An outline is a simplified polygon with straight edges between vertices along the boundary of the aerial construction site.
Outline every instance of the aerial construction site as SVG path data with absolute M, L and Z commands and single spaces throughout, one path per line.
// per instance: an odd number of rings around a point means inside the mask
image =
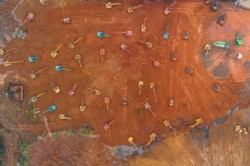
M 246 165 L 250 162 L 247 156 L 249 152 L 248 133 L 250 112 L 249 108 L 250 98 L 250 29 L 247 25 L 250 20 L 247 2 L 236 1 L 168 0 L 163 1 L 143 0 L 119 0 L 115 1 L 67 0 L 54 1 L 42 0 L 19 0 L 9 1 L 0 1 L 0 81 L 1 85 L 0 110 L 0 165 L 30 165 L 34 166 L 81 165 L 144 165 L 206 165 Z

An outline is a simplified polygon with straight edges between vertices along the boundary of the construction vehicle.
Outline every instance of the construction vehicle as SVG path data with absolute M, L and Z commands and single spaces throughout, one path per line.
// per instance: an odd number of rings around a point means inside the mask
M 50 106 L 49 107 L 49 108 L 38 115 L 40 115 L 40 116 L 46 113 L 55 111 L 57 108 L 58 107 L 54 104 Z
M 13 64 L 19 63 L 23 63 L 24 61 L 25 60 L 21 60 L 17 61 L 4 61 L 4 67 L 7 67 L 12 65 Z
M 105 130 L 109 129 L 111 126 L 115 121 L 116 120 L 111 120 L 113 121 L 107 121 L 103 126 Z
M 235 130 L 238 135 L 242 135 L 242 133 L 246 135 L 248 134 L 248 126 L 241 127 L 240 125 L 236 125 L 235 128 Z
M 52 87 L 54 92 L 56 93 L 60 93 L 60 89 L 59 86 L 57 86 L 54 82 L 50 81 L 50 83 Z
M 32 104 L 33 103 L 37 101 L 38 101 L 39 98 L 44 95 L 48 93 L 44 92 L 41 92 L 40 94 L 32 96 L 31 99 Z
M 225 24 L 227 16 L 225 15 L 227 14 L 222 14 L 221 17 L 220 15 L 217 23 L 222 26 Z
M 111 36 L 101 31 L 98 31 L 97 33 L 97 37 L 102 38 L 106 37 L 109 38 Z
M 23 22 L 24 23 L 20 26 L 24 26 L 24 24 L 26 24 L 28 22 L 32 22 L 34 20 L 34 16 L 36 16 L 32 13 L 29 13 L 26 18 Z
M 173 98 L 169 98 L 168 101 L 168 105 L 169 107 L 173 107 L 174 105 L 174 99 Z
M 109 2 L 105 4 L 105 7 L 108 9 L 112 8 L 114 6 L 119 6 L 123 4 L 119 3 L 115 3 Z
M 40 60 L 40 57 L 38 56 L 29 56 L 28 59 L 29 62 L 32 63 L 36 62 L 39 58 Z
M 61 4 L 61 5 L 63 9 L 63 21 L 62 19 L 64 25 L 65 24 L 70 24 L 71 23 L 71 19 L 68 15 L 68 9 L 66 5 L 67 4 Z
M 93 93 L 94 95 L 99 96 L 101 93 L 101 91 L 96 89 L 92 89 L 87 87 L 87 89 Z
M 71 117 L 69 117 L 65 114 L 59 114 L 59 119 L 62 120 L 71 120 Z
M 153 65 L 158 68 L 161 66 L 160 62 L 154 59 L 150 56 L 147 56 L 153 61 Z
M 221 89 L 219 84 L 215 83 L 214 83 L 212 87 L 215 92 L 219 92 Z
M 167 21 L 166 28 L 166 29 L 164 33 L 163 32 L 163 37 L 164 39 L 168 39 L 169 37 L 169 27 L 170 23 L 168 22 Z
M 150 83 L 149 86 L 152 91 L 153 91 L 155 100 L 156 102 L 157 100 L 155 89 L 156 87 L 155 83 Z
M 72 69 L 66 68 L 60 65 L 56 65 L 55 68 L 56 71 L 72 71 Z
M 145 42 L 145 41 L 140 40 L 138 41 L 144 45 L 144 47 L 151 48 L 152 48 L 153 44 L 149 42 Z
M 229 43 L 222 41 L 217 41 L 213 43 L 213 45 L 220 48 L 229 49 L 230 47 Z
M 80 82 L 78 80 L 74 85 L 68 92 L 69 95 L 74 95 L 75 91 L 75 89 L 78 85 Z
M 52 51 L 51 54 L 52 57 L 56 57 L 58 55 L 59 51 L 59 49 L 65 44 L 63 43 L 62 43 L 58 45 L 55 50 Z
M 198 118 L 194 121 L 196 122 L 192 125 L 188 127 L 193 128 L 194 128 L 199 125 L 203 123 L 203 120 L 201 118 Z
M 136 6 L 132 7 L 133 6 L 129 7 L 128 7 L 127 11 L 129 12 L 127 13 L 132 13 L 136 10 L 135 9 L 145 6 L 141 4 L 141 5 Z
M 227 54 L 227 56 L 238 60 L 243 58 L 243 55 L 240 53 L 238 53 L 234 51 L 229 51 Z
M 105 98 L 104 96 L 104 102 L 106 106 L 107 111 L 109 111 L 109 107 L 108 107 L 110 103 L 110 98 L 106 96 Z
M 172 127 L 171 123 L 167 120 L 166 119 L 163 123 L 165 126 L 170 128 L 175 131 L 177 130 L 173 127 Z
M 81 37 L 71 43 L 69 44 L 69 48 L 72 49 L 74 49 L 77 45 L 77 43 L 81 40 L 85 38 L 86 37 Z
M 189 38 L 189 32 L 185 31 L 182 33 L 182 35 L 184 40 L 188 40 Z
M 104 47 L 103 49 L 102 47 L 99 52 L 100 52 L 102 63 L 104 61 L 105 51 Z
M 129 137 L 128 140 L 134 147 L 138 149 L 137 145 L 134 143 L 134 138 L 133 137 Z
M 171 55 L 171 59 L 172 61 L 176 61 L 177 59 L 177 54 L 176 53 L 172 53 Z
M 123 44 L 120 45 L 122 46 L 120 46 L 123 52 L 125 50 L 126 51 L 130 54 L 132 54 L 130 50 L 129 50 L 127 45 Z
M 241 46 L 243 44 L 242 33 L 241 32 L 237 32 L 236 36 L 236 40 L 235 43 L 236 41 L 236 46 Z
M 192 75 L 194 71 L 193 68 L 189 67 L 191 66 L 186 66 L 188 67 L 185 67 L 185 72 L 188 74 Z
M 76 56 L 75 54 L 75 59 L 79 64 L 80 68 L 82 68 L 81 60 L 83 59 L 78 53 Z
M 141 93 L 141 89 L 144 83 L 143 81 L 139 81 L 138 84 L 139 90 L 139 94 L 138 94 L 140 97 Z
M 168 15 L 170 12 L 171 7 L 173 7 L 173 6 L 176 1 L 174 0 L 170 6 L 165 8 L 164 13 L 166 15 Z
M 4 53 L 4 50 L 2 49 L 0 49 L 0 55 L 1 57 Z
M 128 104 L 128 99 L 124 97 L 123 97 L 121 101 L 121 105 L 123 106 L 127 106 Z
M 48 5 L 48 0 L 40 0 L 40 3 L 43 5 Z
M 128 37 L 132 36 L 132 31 L 127 31 L 123 32 L 117 32 L 113 33 L 114 35 L 121 34 L 125 34 L 126 37 Z
M 87 105 L 85 103 L 84 105 L 84 100 L 82 100 L 82 102 L 80 106 L 80 111 L 83 112 L 86 110 Z
M 48 69 L 48 67 L 45 67 L 35 72 L 32 72 L 30 75 L 30 76 L 32 79 L 36 78 L 37 75 L 42 72 Z
M 209 44 L 205 44 L 204 48 L 205 54 L 205 56 L 207 56 L 209 51 L 211 50 L 211 48 Z
M 149 110 L 152 115 L 155 116 L 155 113 L 152 111 L 152 107 L 149 103 L 145 103 L 144 106 L 147 110 Z
M 144 16 L 144 21 L 142 25 L 141 26 L 141 32 L 146 32 L 147 28 L 146 23 L 146 16 Z
M 146 145 L 145 144 L 146 147 L 150 145 L 156 138 L 157 137 L 156 133 L 152 133 L 150 136 L 150 139 Z

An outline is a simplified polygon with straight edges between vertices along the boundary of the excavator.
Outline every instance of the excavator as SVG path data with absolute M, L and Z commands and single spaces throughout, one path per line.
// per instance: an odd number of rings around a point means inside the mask
M 121 3 L 115 3 L 109 2 L 107 3 L 106 3 L 105 7 L 108 9 L 112 8 L 113 6 L 122 5 Z
M 51 56 L 54 57 L 56 57 L 58 54 L 58 50 L 65 44 L 63 43 L 62 43 L 58 45 L 56 49 L 51 52 Z
M 62 21 L 63 21 L 63 24 L 70 24 L 71 23 L 71 19 L 68 15 L 68 9 L 66 5 L 67 4 L 61 4 L 61 5 L 63 9 L 63 17 L 64 17 Z
M 194 121 L 196 122 L 192 125 L 188 127 L 193 128 L 194 128 L 199 125 L 203 123 L 203 122 L 202 118 L 198 118 Z
M 40 3 L 43 5 L 48 5 L 48 0 L 40 0 Z
M 73 42 L 69 44 L 69 48 L 72 49 L 74 49 L 77 45 L 77 43 L 81 40 L 85 38 L 83 37 L 81 37 L 79 38 Z

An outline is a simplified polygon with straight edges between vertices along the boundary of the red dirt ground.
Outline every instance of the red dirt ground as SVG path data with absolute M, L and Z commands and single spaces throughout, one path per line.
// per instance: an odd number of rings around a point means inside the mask
M 145 6 L 137 9 L 132 15 L 126 11 L 129 6 L 134 6 L 141 3 L 124 3 L 111 9 L 105 9 L 105 3 L 71 2 L 68 6 L 69 17 L 73 20 L 70 25 L 62 25 L 63 11 L 60 4 L 53 1 L 47 6 L 41 6 L 38 2 L 28 1 L 21 5 L 16 12 L 18 17 L 24 19 L 29 12 L 35 13 L 35 22 L 28 22 L 25 26 L 29 32 L 25 40 L 13 40 L 7 45 L 5 59 L 10 61 L 25 60 L 25 62 L 8 67 L 0 67 L 1 71 L 15 70 L 26 81 L 29 97 L 47 90 L 47 95 L 43 96 L 35 104 L 41 111 L 45 110 L 52 104 L 57 104 L 57 111 L 47 114 L 50 130 L 59 130 L 77 127 L 87 122 L 91 124 L 95 131 L 100 134 L 102 142 L 109 145 L 115 145 L 128 144 L 127 138 L 131 136 L 135 139 L 135 144 L 144 144 L 148 141 L 150 133 L 154 132 L 160 135 L 165 132 L 166 128 L 162 123 L 167 118 L 179 131 L 186 131 L 196 118 L 200 117 L 204 120 L 204 124 L 208 124 L 217 118 L 225 115 L 229 108 L 234 107 L 239 96 L 243 78 L 238 79 L 230 76 L 224 80 L 213 78 L 203 66 L 199 57 L 205 43 L 209 42 L 214 32 L 206 34 L 207 27 L 215 20 L 216 13 L 211 11 L 208 6 L 204 6 L 202 2 L 197 0 L 188 2 L 184 1 L 178 1 L 169 15 L 164 15 L 163 11 L 169 3 L 155 3 L 148 1 L 144 1 Z M 122 35 L 113 36 L 109 38 L 97 38 L 96 31 L 103 31 L 109 33 L 132 30 L 133 34 L 130 38 Z M 47 132 L 43 122 L 39 125 L 26 128 L 36 133 L 43 131 Z M 61 88 L 61 93 L 55 95 L 48 81 L 55 81 Z M 66 44 L 59 51 L 58 55 L 54 59 L 50 55 L 51 51 L 62 42 Z M 83 35 L 87 38 L 80 41 L 75 49 L 70 50 L 68 44 Z M 170 38 L 164 41 L 162 34 L 165 30 L 167 20 L 170 22 Z M 57 72 L 54 68 L 57 63 L 74 70 L 70 72 Z M 49 69 L 39 74 L 37 78 L 31 79 L 29 75 L 33 71 L 37 71 L 45 66 Z M 140 28 L 145 14 L 148 28 L 145 33 L 140 32 Z M 157 101 L 154 100 L 153 92 L 149 88 L 149 82 L 154 82 L 156 86 Z M 161 68 L 155 68 L 147 56 L 151 56 L 161 63 Z M 73 96 L 68 95 L 68 91 L 76 81 L 80 81 Z M 77 53 L 83 57 L 83 68 L 80 68 L 74 57 Z M 28 56 L 37 55 L 41 57 L 39 61 L 32 64 L 28 62 Z M 95 96 L 85 87 L 96 88 L 102 91 L 100 96 Z M 152 49 L 146 48 L 137 40 L 142 40 L 154 43 Z M 103 126 L 105 121 L 116 120 L 109 130 L 104 130 Z M 63 112 L 73 119 L 68 121 L 59 120 L 58 115 Z M 152 105 L 155 117 L 148 111 L 143 106 L 147 101 Z M 128 45 L 131 55 L 125 52 L 121 55 L 122 51 L 120 47 L 122 43 Z M 99 48 L 106 48 L 106 55 L 103 63 L 99 54 Z M 88 106 L 85 112 L 80 112 L 79 108 L 83 98 Z M 191 66 L 195 70 L 192 76 L 184 72 L 185 66 Z M 222 88 L 218 94 L 213 91 L 212 86 L 216 81 Z M 109 96 L 111 100 L 108 112 L 104 103 L 104 96 Z M 190 35 L 190 40 L 182 40 L 182 31 L 188 31 Z M 129 102 L 128 106 L 121 106 L 121 97 L 127 97 Z M 143 81 L 142 94 L 138 97 L 138 81 Z M 170 56 L 173 51 L 177 53 L 178 61 L 171 61 Z M 174 98 L 174 107 L 168 107 L 168 98 Z M 235 84 L 237 89 L 232 91 Z M 223 40 L 219 37 L 215 40 Z M 219 63 L 215 60 L 214 64 Z

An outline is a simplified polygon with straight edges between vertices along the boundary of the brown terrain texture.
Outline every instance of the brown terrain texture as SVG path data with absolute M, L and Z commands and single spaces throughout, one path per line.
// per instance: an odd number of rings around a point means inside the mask
M 201 1 L 196 0 L 178 1 L 172 5 L 171 12 L 167 15 L 163 14 L 164 9 L 173 3 L 168 2 L 136 1 L 117 1 L 122 4 L 109 9 L 104 8 L 106 1 L 81 1 L 74 0 L 50 1 L 48 6 L 41 5 L 39 1 L 25 0 L 0 3 L 4 15 L 10 16 L 16 4 L 21 2 L 15 11 L 17 19 L 24 21 L 28 13 L 35 13 L 34 21 L 25 23 L 24 27 L 29 31 L 24 40 L 10 40 L 4 49 L 5 52 L 0 61 L 25 61 L 7 67 L 0 65 L 2 87 L 1 108 L 1 116 L 0 121 L 4 127 L 5 149 L 6 164 L 11 166 L 17 164 L 18 148 L 18 140 L 22 140 L 32 144 L 29 149 L 30 158 L 29 165 L 52 165 L 144 165 L 247 165 L 248 144 L 249 135 L 242 137 L 235 134 L 234 129 L 235 125 L 249 125 L 249 119 L 241 117 L 250 117 L 248 109 L 234 113 L 232 117 L 227 116 L 230 111 L 247 108 L 250 100 L 250 27 L 246 25 L 250 20 L 249 11 L 239 8 L 228 2 L 220 3 L 218 11 L 213 11 Z M 116 146 L 129 145 L 128 137 L 133 137 L 135 144 L 146 152 L 143 156 L 127 161 L 116 157 Z M 25 86 L 24 101 L 20 103 L 15 103 L 4 98 L 4 89 L 10 83 L 21 83 Z M 230 50 L 242 53 L 244 58 L 238 60 L 226 56 L 228 50 L 217 48 L 212 45 L 214 41 L 227 41 L 231 46 Z M 6 23 L 1 24 L 2 31 L 6 31 L 4 40 L 9 41 L 7 34 L 11 35 L 18 23 L 14 22 L 10 23 L 6 19 Z M 30 115 L 29 109 L 30 105 L 42 113 L 54 104 L 58 107 L 55 111 L 46 113 L 44 116 Z M 237 32 L 242 32 L 244 41 L 243 46 L 235 47 L 235 37 Z M 216 24 L 220 14 L 226 14 L 227 19 L 224 26 Z M 190 125 L 194 124 L 197 118 L 203 118 L 203 123 L 196 129 L 190 129 Z M 61 93 L 54 93 L 49 81 L 55 82 L 61 89 Z M 42 92 L 47 92 L 34 103 L 30 102 L 31 97 Z M 202 127 L 211 126 L 208 138 L 203 139 L 204 134 Z M 33 64 L 28 61 L 28 57 L 33 55 L 40 56 L 39 60 Z M 174 132 L 163 124 L 164 120 L 168 120 L 178 132 Z M 55 58 L 50 54 L 59 44 L 63 44 Z M 165 40 L 162 36 L 169 21 L 169 38 Z M 55 71 L 56 64 L 73 70 L 71 71 Z M 30 78 L 30 74 L 43 68 L 47 69 L 38 74 L 35 79 Z M 127 7 L 141 5 L 145 6 L 135 9 L 134 13 L 128 13 Z M 156 133 L 156 140 L 150 145 L 146 146 L 152 133 Z M 204 46 L 207 42 L 212 46 L 206 57 L 204 51 Z M 75 48 L 70 50 L 69 44 L 82 37 Z M 114 32 L 132 31 L 132 36 L 128 37 Z M 223 125 L 213 126 L 218 118 L 226 120 Z M 98 30 L 111 36 L 102 38 L 97 37 Z M 62 20 L 67 16 L 71 18 L 71 24 L 63 24 Z M 139 30 L 146 17 L 146 33 Z M 190 75 L 184 71 L 188 65 L 195 71 Z M 213 83 L 220 84 L 220 92 L 214 92 Z M 64 114 L 72 119 L 66 120 L 59 120 L 59 114 Z M 111 120 L 115 121 L 108 129 L 104 129 L 104 124 Z M 101 90 L 100 95 L 94 95 L 88 88 Z M 185 30 L 189 32 L 189 40 L 184 40 L 182 34 Z M 152 48 L 145 47 L 139 40 L 152 43 Z M 82 57 L 81 68 L 75 57 L 78 53 Z M 81 134 L 85 128 L 91 131 L 91 135 L 85 136 Z M 102 60 L 99 52 L 101 48 L 105 48 L 106 53 Z M 121 103 L 123 97 L 128 98 L 128 105 L 124 107 Z M 86 110 L 82 112 L 79 108 L 82 102 L 87 105 Z M 69 95 L 69 90 L 78 82 L 73 95 Z M 148 102 L 152 107 L 152 113 L 143 106 Z M 161 65 L 159 68 L 155 67 L 152 59 L 159 61 Z M 171 57 L 173 53 L 177 53 L 177 61 L 172 61 Z M 121 50 L 121 44 L 127 45 L 129 51 Z M 169 106 L 168 99 L 174 99 L 174 106 Z M 104 103 L 105 96 L 110 98 L 108 106 Z M 140 95 L 138 85 L 141 80 L 143 82 Z M 150 82 L 155 84 L 155 90 L 150 88 Z M 231 154 L 235 148 L 241 149 L 237 153 Z M 32 117 L 27 121 L 22 119 L 28 115 Z M 40 120 L 35 122 L 31 120 L 33 116 Z

